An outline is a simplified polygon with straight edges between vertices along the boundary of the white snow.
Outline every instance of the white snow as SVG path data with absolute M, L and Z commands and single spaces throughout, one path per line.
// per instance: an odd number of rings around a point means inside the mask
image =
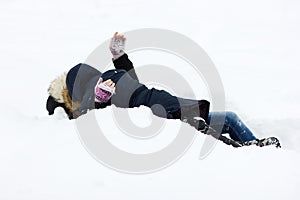
M 299 65 L 300 27 L 299 2 L 295 0 L 255 0 L 249 1 L 229 0 L 193 1 L 167 0 L 163 1 L 127 0 L 106 1 L 102 0 L 55 0 L 49 1 L 27 0 L 1 0 L 0 5 L 1 33 L 0 42 L 1 67 L 0 88 L 1 93 L 0 160 L 0 200 L 69 199 L 77 200 L 86 199 L 140 199 L 245 199 L 298 199 L 300 182 L 300 124 Z M 83 62 L 94 49 L 116 31 L 123 32 L 146 27 L 169 29 L 186 35 L 203 47 L 215 64 L 223 81 L 226 95 L 226 108 L 238 113 L 259 138 L 275 136 L 280 138 L 283 148 L 278 150 L 274 147 L 260 148 L 254 147 L 235 149 L 219 143 L 204 160 L 197 159 L 206 136 L 199 134 L 190 148 L 181 159 L 171 166 L 156 173 L 144 175 L 132 175 L 116 172 L 98 163 L 83 147 L 74 126 L 74 121 L 69 121 L 61 110 L 56 110 L 55 116 L 48 116 L 45 107 L 48 85 L 54 78 L 78 63 Z M 164 133 L 147 141 L 136 140 L 120 134 L 106 132 L 107 136 L 115 145 L 128 152 L 143 153 L 155 151 L 167 145 L 176 135 L 180 122 L 176 121 L 167 121 Z M 159 56 L 154 52 L 143 62 L 145 54 L 134 54 L 130 55 L 137 68 L 147 62 L 168 65 L 167 56 Z M 133 121 L 143 127 L 150 123 L 148 108 L 131 109 L 130 114 Z M 115 126 L 109 109 L 97 111 L 97 115 L 108 115 L 107 124 L 113 131 Z M 181 62 L 169 62 L 179 72 L 184 66 Z M 194 77 L 183 73 L 186 78 L 197 87 Z M 201 93 L 197 93 L 197 97 L 201 99 Z

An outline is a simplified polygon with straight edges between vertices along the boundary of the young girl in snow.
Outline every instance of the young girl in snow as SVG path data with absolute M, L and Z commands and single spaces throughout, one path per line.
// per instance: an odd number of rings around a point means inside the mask
M 234 112 L 209 112 L 209 102 L 205 100 L 194 100 L 177 97 L 163 90 L 158 90 L 154 88 L 148 89 L 144 84 L 140 83 L 136 74 L 132 63 L 125 52 L 125 42 L 126 38 L 116 32 L 111 40 L 110 46 L 110 50 L 113 56 L 113 62 L 116 69 L 107 71 L 103 73 L 92 67 L 86 64 L 78 64 L 66 73 L 52 81 L 48 90 L 49 94 L 47 102 L 47 108 L 49 115 L 53 114 L 56 107 L 62 107 L 65 111 L 70 119 L 74 119 L 86 113 L 88 110 L 104 108 L 113 104 L 118 107 L 125 108 L 131 108 L 143 105 L 150 108 L 154 115 L 169 119 L 178 119 L 189 124 L 203 133 L 211 135 L 229 145 L 236 147 L 255 144 L 259 146 L 274 145 L 280 147 L 278 139 L 274 137 L 266 138 L 261 140 L 257 139 L 249 129 Z M 225 132 L 229 134 L 230 138 L 224 136 Z

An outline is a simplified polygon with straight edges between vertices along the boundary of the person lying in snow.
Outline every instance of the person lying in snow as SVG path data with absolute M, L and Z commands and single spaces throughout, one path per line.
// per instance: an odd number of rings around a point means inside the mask
M 236 147 L 251 145 L 263 146 L 272 145 L 280 146 L 279 140 L 273 137 L 258 140 L 249 129 L 234 112 L 209 112 L 210 103 L 206 100 L 194 100 L 177 97 L 172 95 L 166 91 L 153 88 L 149 89 L 143 84 L 139 82 L 132 63 L 125 52 L 125 42 L 126 38 L 116 32 L 112 38 L 109 47 L 113 57 L 113 62 L 115 69 L 107 71 L 103 73 L 92 67 L 86 64 L 80 63 L 64 74 L 52 81 L 48 90 L 49 95 L 46 106 L 49 115 L 54 114 L 55 108 L 62 107 L 65 111 L 70 119 L 75 119 L 88 112 L 88 110 L 104 108 L 113 104 L 117 107 L 126 108 L 131 108 L 138 107 L 142 105 L 150 108 L 153 114 L 160 117 L 168 119 L 180 119 L 203 133 L 208 134 L 220 140 L 229 145 Z M 225 133 L 229 134 L 230 138 L 224 136 Z

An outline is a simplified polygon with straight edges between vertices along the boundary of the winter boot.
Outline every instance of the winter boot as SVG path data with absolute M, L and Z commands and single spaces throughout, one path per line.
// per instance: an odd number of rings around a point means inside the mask
M 278 148 L 282 148 L 281 147 L 279 140 L 275 137 L 267 137 L 269 138 L 260 139 L 260 140 L 258 139 L 250 141 L 244 142 L 243 145 L 245 146 L 256 145 L 260 147 L 272 145 L 274 145 Z

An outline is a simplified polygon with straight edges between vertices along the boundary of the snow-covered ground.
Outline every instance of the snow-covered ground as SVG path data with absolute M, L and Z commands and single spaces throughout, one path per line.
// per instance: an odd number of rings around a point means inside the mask
M 236 0 L 186 1 L 172 0 L 161 1 L 129 0 L 116 0 L 112 1 L 96 0 L 43 1 L 33 0 L 0 0 L 1 31 L 0 36 L 1 73 L 0 84 L 1 97 L 0 156 L 0 200 L 43 199 L 167 199 L 298 199 L 300 182 L 300 124 L 300 94 L 299 67 L 300 3 L 295 0 L 262 0 L 242 1 Z M 124 32 L 140 28 L 160 28 L 173 30 L 189 37 L 203 47 L 215 64 L 223 81 L 226 97 L 226 109 L 236 111 L 247 123 L 259 138 L 272 135 L 280 138 L 283 148 L 277 149 L 273 147 L 263 148 L 254 147 L 234 149 L 219 142 L 210 155 L 202 160 L 197 159 L 206 136 L 199 134 L 190 148 L 181 159 L 171 166 L 156 173 L 144 175 L 132 175 L 116 172 L 98 163 L 82 146 L 74 125 L 74 121 L 69 121 L 61 110 L 57 110 L 54 116 L 49 117 L 45 109 L 48 83 L 64 71 L 84 60 L 97 46 L 110 37 L 115 31 Z M 173 137 L 180 122 L 176 121 L 167 121 L 167 127 L 175 127 L 169 137 L 166 132 L 160 141 L 155 137 L 149 140 L 143 149 L 138 143 L 143 141 L 135 141 L 136 146 L 128 145 L 127 141 L 134 139 L 116 135 L 108 136 L 112 142 L 137 153 L 153 150 L 166 145 Z M 148 124 L 149 112 L 147 108 L 130 110 L 132 118 L 138 124 Z M 144 63 L 142 57 L 135 53 L 131 57 L 137 68 Z M 166 63 L 163 57 L 154 54 L 149 60 L 157 58 L 154 63 Z M 110 116 L 110 107 L 96 114 Z M 182 66 L 172 62 L 174 69 L 180 71 Z M 112 129 L 115 127 L 114 121 L 109 118 Z

